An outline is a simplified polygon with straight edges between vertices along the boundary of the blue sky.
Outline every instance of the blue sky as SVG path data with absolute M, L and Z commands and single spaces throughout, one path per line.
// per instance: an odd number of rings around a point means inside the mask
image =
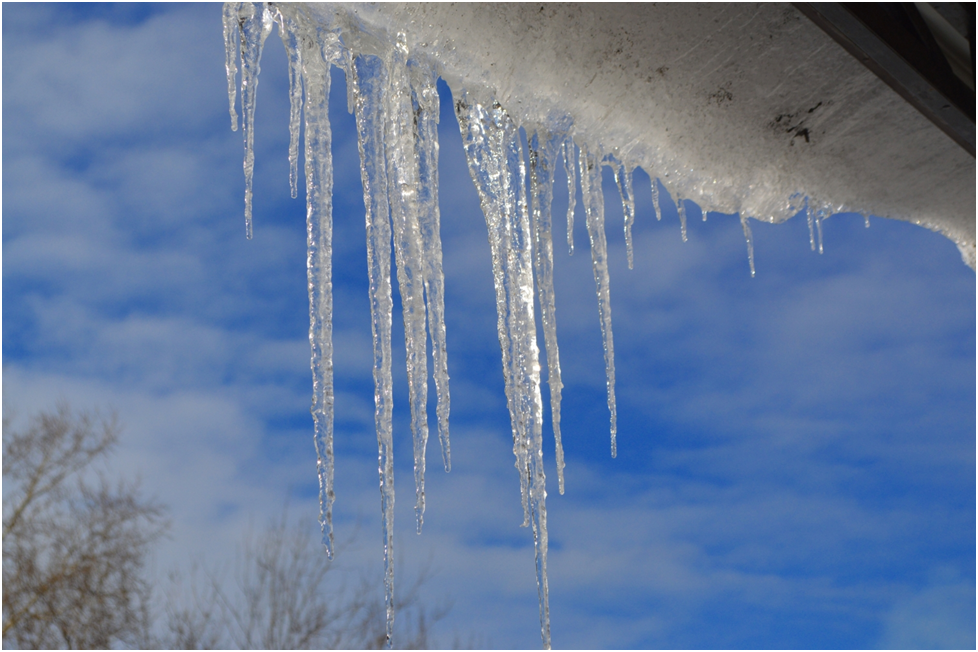
M 583 215 L 577 216 L 573 257 L 561 246 L 567 186 L 559 172 L 555 192 L 557 318 L 564 388 L 563 428 L 568 491 L 558 496 L 551 438 L 546 440 L 552 630 L 555 647 L 974 647 L 975 634 L 975 276 L 946 238 L 903 222 L 838 215 L 824 223 L 825 254 L 811 253 L 804 217 L 776 226 L 752 222 L 758 277 L 751 279 L 739 220 L 689 207 L 689 242 L 683 243 L 671 200 L 660 223 L 653 219 L 648 177 L 636 175 L 635 270 L 626 268 L 620 204 L 610 171 L 605 174 L 619 414 L 618 458 L 610 459 L 601 339 Z M 219 5 L 67 6 L 6 4 L 3 9 L 3 407 L 23 417 L 63 396 L 75 407 L 117 409 L 126 428 L 116 466 L 172 507 L 173 531 L 155 559 L 154 572 L 227 556 L 247 526 L 278 514 L 288 494 L 295 516 L 318 515 L 310 400 L 304 201 L 289 198 L 286 63 L 277 35 L 268 40 L 258 94 L 254 241 L 244 239 L 241 135 L 229 130 Z M 533 648 L 540 644 L 531 532 L 519 527 L 522 517 L 500 366 L 488 242 L 445 86 L 441 85 L 441 198 L 452 415 L 453 471 L 442 473 L 435 439 L 430 442 L 425 533 L 415 536 L 406 382 L 403 365 L 395 364 L 396 539 L 399 581 L 406 584 L 429 562 L 438 574 L 424 589 L 432 603 L 451 598 L 455 605 L 435 636 L 479 634 L 491 646 Z M 382 549 L 372 397 L 370 330 L 359 161 L 341 75 L 334 73 L 336 438 L 337 536 L 358 535 L 336 563 L 381 577 Z M 395 309 L 395 361 L 404 359 L 399 310 Z

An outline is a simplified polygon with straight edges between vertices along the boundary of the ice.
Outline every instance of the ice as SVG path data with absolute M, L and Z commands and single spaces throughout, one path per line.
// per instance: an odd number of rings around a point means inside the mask
M 830 207 L 822 203 L 816 210 L 815 221 L 817 231 L 818 251 L 819 255 L 824 253 L 823 240 L 823 232 L 822 223 L 824 219 L 830 216 L 831 212 Z
M 403 313 L 416 494 L 416 527 L 420 534 L 425 512 L 425 452 L 427 440 L 427 340 L 431 341 L 439 441 L 446 472 L 451 468 L 449 429 L 450 402 L 440 224 L 438 162 L 439 77 L 449 80 L 470 174 L 477 190 L 487 226 L 497 307 L 497 332 L 525 525 L 532 527 L 543 645 L 550 647 L 546 481 L 543 465 L 541 367 L 534 306 L 538 301 L 546 351 L 559 492 L 564 494 L 565 464 L 561 432 L 562 381 L 556 330 L 552 207 L 555 166 L 562 157 L 568 185 L 567 244 L 571 255 L 578 179 L 586 216 L 606 370 L 612 458 L 617 455 L 617 407 L 602 167 L 611 166 L 621 196 L 628 267 L 633 268 L 634 170 L 640 164 L 650 171 L 653 212 L 661 220 L 660 194 L 665 180 L 673 190 L 684 242 L 687 238 L 687 206 L 678 191 L 710 194 L 689 181 L 691 173 L 663 164 L 660 177 L 651 173 L 650 159 L 633 156 L 626 144 L 606 149 L 599 138 L 559 112 L 535 113 L 531 106 L 506 107 L 504 96 L 449 69 L 460 62 L 448 51 L 412 39 L 405 25 L 383 22 L 402 10 L 362 6 L 355 11 L 345 7 L 227 3 L 223 13 L 231 128 L 237 129 L 235 81 L 240 62 L 247 236 L 251 237 L 251 216 L 255 102 L 262 46 L 276 23 L 287 54 L 289 79 L 290 184 L 293 197 L 297 195 L 300 130 L 304 132 L 313 413 L 319 479 L 322 533 L 327 555 L 333 556 L 333 407 L 331 245 L 332 229 L 332 169 L 328 101 L 331 64 L 347 73 L 348 107 L 355 113 L 365 211 L 379 481 L 383 522 L 387 644 L 393 645 L 394 599 L 392 328 L 391 255 L 395 258 Z M 822 221 L 840 207 L 806 198 L 812 249 L 822 250 Z M 739 211 L 752 277 L 755 273 L 753 242 L 748 211 Z M 784 205 L 797 212 L 798 193 Z
M 518 147 L 518 133 L 510 121 L 496 126 L 483 105 L 473 102 L 464 94 L 454 102 L 470 173 L 479 194 L 488 229 L 497 307 L 497 333 L 500 343 L 507 405 L 510 413 L 517 469 L 519 473 L 525 526 L 529 519 L 528 490 L 528 469 L 526 461 L 526 443 L 522 423 L 514 369 L 520 352 L 513 349 L 516 344 L 512 338 L 513 317 L 510 313 L 511 304 L 518 299 L 511 296 L 514 287 L 511 281 L 509 246 L 512 217 L 506 213 L 515 213 L 517 200 L 516 187 L 519 183 L 518 168 L 515 179 L 506 159 L 506 146 Z M 506 126 L 512 127 L 507 135 Z
M 402 37 L 387 54 L 388 83 L 382 99 L 386 116 L 386 132 L 387 168 L 395 257 L 403 313 L 412 435 L 414 446 L 414 470 L 416 490 L 416 519 L 418 532 L 422 530 L 425 505 L 424 481 L 425 475 L 425 455 L 428 433 L 426 403 L 427 397 L 426 308 L 424 298 L 424 273 L 422 261 L 423 248 L 419 222 L 419 169 L 416 145 L 415 117 L 407 61 L 408 51 Z
M 302 76 L 300 54 L 298 42 L 298 27 L 293 19 L 276 11 L 274 17 L 279 26 L 279 33 L 285 47 L 289 68 L 290 119 L 289 124 L 290 142 L 289 146 L 290 184 L 291 197 L 296 199 L 298 184 L 298 154 L 302 101 Z
M 332 305 L 331 253 L 332 227 L 332 180 L 331 135 L 328 112 L 328 102 L 330 82 L 329 65 L 319 44 L 308 39 L 302 39 L 300 55 L 305 95 L 303 110 L 305 139 L 305 166 L 307 209 L 307 269 L 310 305 L 310 342 L 312 351 L 313 397 L 312 410 L 320 485 L 323 542 L 331 559 L 333 551 L 332 505 L 334 501 L 333 472 L 333 413 Z
M 610 283 L 607 259 L 607 245 L 604 220 L 604 200 L 601 182 L 601 166 L 597 157 L 589 152 L 586 146 L 580 146 L 581 189 L 585 210 L 591 250 L 592 264 L 596 287 L 606 369 L 608 405 L 610 414 L 611 452 L 613 458 L 617 456 L 617 413 L 615 395 L 615 372 L 610 295 Z
M 815 209 L 810 200 L 806 198 L 805 202 L 807 222 L 810 240 L 810 247 L 813 252 L 816 248 L 815 240 L 814 223 L 815 217 L 814 213 Z
M 651 193 L 654 213 L 657 221 L 661 221 L 662 212 L 661 214 L 660 201 L 659 184 L 657 179 L 653 178 L 651 182 Z
M 740 219 L 746 242 L 748 253 L 748 257 L 751 276 L 755 277 L 754 251 L 752 233 L 748 220 L 750 219 L 741 213 Z
M 373 371 L 375 399 L 375 425 L 378 443 L 378 466 L 380 482 L 384 546 L 385 594 L 388 641 L 392 636 L 394 613 L 393 510 L 394 502 L 391 340 L 393 306 L 390 275 L 391 237 L 384 142 L 385 118 L 382 99 L 386 82 L 386 72 L 381 60 L 375 56 L 360 56 L 353 62 L 349 83 L 354 92 L 362 180 L 366 213 L 367 253 L 374 364 Z
M 572 139 L 566 139 L 562 146 L 563 156 L 568 188 L 567 231 L 567 241 L 569 254 L 573 256 L 574 250 L 573 234 L 574 218 L 574 213 L 576 201 L 577 173 L 575 162 L 576 158 L 575 151 L 575 146 Z
M 446 335 L 444 316 L 444 275 L 442 265 L 442 248 L 440 234 L 440 214 L 438 202 L 438 156 L 439 148 L 437 127 L 440 107 L 436 76 L 431 66 L 424 62 L 414 60 L 408 62 L 412 80 L 412 97 L 415 116 L 419 182 L 418 187 L 418 219 L 422 243 L 424 282 L 429 332 L 432 344 L 433 376 L 437 395 L 436 411 L 439 438 L 445 471 L 449 472 L 451 468 L 449 430 L 450 401 Z
M 677 211 L 680 222 L 681 230 L 681 237 L 683 242 L 687 242 L 688 239 L 687 234 L 687 219 L 685 201 L 684 199 L 677 195 L 676 200 Z
M 553 173 L 560 144 L 558 138 L 548 133 L 534 133 L 529 142 L 530 176 L 534 240 L 534 265 L 548 364 L 548 383 L 550 391 L 552 422 L 555 440 L 555 454 L 559 493 L 564 494 L 564 457 L 560 427 L 560 410 L 562 386 L 556 330 L 555 299 L 553 283 L 553 254 L 551 205 L 553 194 Z
M 486 220 L 491 252 L 497 304 L 497 328 L 502 356 L 508 407 L 510 412 L 517 469 L 519 473 L 524 510 L 524 524 L 532 524 L 538 585 L 542 639 L 545 648 L 550 648 L 547 553 L 546 495 L 542 453 L 542 401 L 540 387 L 540 368 L 534 314 L 532 235 L 526 200 L 524 153 L 518 129 L 504 109 L 497 102 L 487 108 L 463 92 L 456 101 L 455 106 L 470 173 L 477 189 Z
M 241 94 L 244 144 L 245 206 L 246 238 L 251 239 L 253 234 L 252 215 L 252 187 L 254 163 L 254 122 L 256 103 L 256 95 L 260 70 L 260 61 L 264 43 L 273 26 L 272 14 L 266 8 L 260 14 L 253 3 L 227 3 L 236 6 L 226 7 L 224 13 L 227 60 L 233 60 L 233 53 L 227 34 L 230 29 L 228 24 L 235 21 L 239 24 L 241 69 Z M 233 109 L 233 82 L 234 78 L 231 65 L 227 65 L 232 120 L 232 129 L 236 123 L 236 116 Z
M 225 61 L 229 100 L 229 109 L 232 131 L 238 131 L 238 115 L 235 108 L 237 92 L 236 81 L 237 69 L 236 56 L 238 49 L 239 26 L 238 21 L 238 3 L 232 3 L 228 2 L 223 5 L 223 29 L 226 57 Z
M 633 270 L 634 264 L 632 230 L 635 214 L 635 204 L 632 186 L 632 170 L 626 165 L 617 161 L 613 169 L 616 182 L 622 202 L 624 219 L 624 231 L 628 268 Z

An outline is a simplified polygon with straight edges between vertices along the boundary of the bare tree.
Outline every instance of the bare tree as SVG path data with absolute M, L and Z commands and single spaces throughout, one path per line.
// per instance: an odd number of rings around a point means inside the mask
M 229 583 L 213 571 L 205 570 L 203 582 L 199 577 L 200 567 L 195 567 L 187 584 L 181 575 L 171 576 L 171 589 L 167 598 L 165 632 L 159 642 L 161 647 L 191 649 L 214 648 L 261 649 L 379 649 L 386 646 L 386 610 L 376 582 L 359 575 L 352 585 L 346 582 L 334 562 L 330 562 L 308 526 L 304 522 L 290 523 L 284 511 L 282 516 L 258 534 L 246 537 L 236 556 L 232 579 Z M 428 626 L 446 616 L 448 609 L 443 606 L 430 615 L 420 599 L 421 588 L 428 578 L 428 572 L 422 572 L 414 583 L 396 597 L 400 621 L 398 647 L 423 649 L 433 645 Z
M 172 572 L 165 596 L 147 579 L 145 564 L 153 545 L 168 527 L 161 505 L 141 497 L 137 483 L 108 481 L 102 465 L 117 444 L 119 429 L 115 417 L 103 418 L 96 413 L 74 413 L 64 404 L 55 410 L 37 414 L 22 431 L 14 431 L 4 416 L 3 425 L 3 647 L 99 649 L 126 647 L 186 649 L 228 648 L 251 649 L 378 649 L 387 645 L 383 583 L 343 571 L 328 560 L 309 523 L 289 521 L 287 509 L 256 536 L 248 535 L 239 546 L 230 577 L 197 564 L 188 573 Z M 398 618 L 395 645 L 416 649 L 434 646 L 429 626 L 448 614 L 445 606 L 429 612 L 419 597 L 429 573 L 425 571 L 395 597 Z
M 141 497 L 137 483 L 122 481 L 112 484 L 97 467 L 117 444 L 119 431 L 115 417 L 101 418 L 98 414 L 74 413 L 63 403 L 53 412 L 41 412 L 32 419 L 25 431 L 13 432 L 6 416 L 3 421 L 3 599 L 3 647 L 56 648 L 104 648 L 134 645 L 143 640 L 151 619 L 149 610 L 151 587 L 142 574 L 151 545 L 167 528 L 162 506 Z

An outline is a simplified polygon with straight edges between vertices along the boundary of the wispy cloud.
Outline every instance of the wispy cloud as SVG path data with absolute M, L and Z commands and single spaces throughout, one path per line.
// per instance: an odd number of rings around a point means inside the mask
M 619 457 L 610 460 L 604 366 L 584 217 L 577 215 L 575 255 L 565 255 L 566 186 L 558 172 L 554 207 L 558 330 L 564 383 L 563 433 L 568 462 L 566 496 L 555 492 L 551 434 L 545 449 L 550 485 L 550 582 L 555 645 L 581 647 L 818 647 L 957 643 L 974 608 L 974 568 L 975 279 L 948 240 L 908 224 L 839 216 L 825 222 L 826 254 L 812 254 L 803 218 L 779 226 L 753 223 L 758 276 L 751 280 L 740 223 L 730 216 L 690 214 L 690 241 L 682 244 L 674 207 L 655 222 L 646 178 L 639 174 L 634 271 L 626 270 L 620 206 L 610 175 L 605 176 L 619 404 Z M 161 571 L 198 554 L 225 555 L 249 523 L 277 513 L 291 490 L 293 513 L 318 514 L 311 431 L 303 201 L 288 198 L 286 64 L 275 35 L 268 41 L 258 99 L 255 240 L 243 238 L 240 132 L 229 132 L 218 7 L 177 6 L 146 15 L 117 12 L 91 18 L 42 5 L 4 7 L 4 402 L 23 416 L 64 396 L 77 407 L 116 407 L 126 428 L 117 465 L 172 507 L 174 531 L 157 560 Z M 500 366 L 490 262 L 484 224 L 448 105 L 441 124 L 441 203 L 452 402 L 453 471 L 442 473 L 436 436 L 429 441 L 428 511 L 423 536 L 413 534 L 413 490 L 404 365 L 394 364 L 398 574 L 411 578 L 430 558 L 438 574 L 425 595 L 457 601 L 444 630 L 480 631 L 496 646 L 531 647 L 539 641 L 531 533 L 518 527 L 522 517 Z M 382 564 L 362 204 L 355 136 L 338 75 L 333 120 L 336 167 L 335 288 L 337 527 L 341 537 L 363 529 L 344 562 L 376 571 Z M 395 360 L 403 360 L 403 337 L 395 309 Z

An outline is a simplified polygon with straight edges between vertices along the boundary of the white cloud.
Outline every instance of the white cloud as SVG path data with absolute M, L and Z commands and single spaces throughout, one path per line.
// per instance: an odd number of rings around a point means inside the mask
M 897 600 L 884 620 L 883 634 L 878 647 L 886 649 L 973 649 L 975 645 L 975 587 L 972 581 L 936 583 L 921 590 L 904 596 Z
M 835 240 L 823 258 L 809 252 L 805 225 L 755 226 L 759 278 L 750 280 L 739 222 L 726 215 L 690 223 L 690 243 L 681 243 L 674 213 L 654 222 L 647 187 L 639 187 L 634 272 L 625 268 L 620 216 L 608 187 L 608 217 L 620 419 L 619 460 L 609 460 L 600 329 L 586 231 L 578 213 L 575 256 L 565 255 L 562 200 L 554 209 L 558 324 L 565 386 L 564 443 L 568 455 L 567 495 L 557 496 L 550 431 L 544 453 L 550 478 L 551 586 L 555 645 L 595 646 L 866 645 L 888 608 L 895 569 L 916 567 L 973 539 L 973 504 L 947 499 L 973 487 L 973 276 L 952 255 L 947 269 L 929 243 L 952 244 L 926 231 L 908 246 L 907 224 L 883 225 L 866 233 L 896 243 L 829 267 Z M 318 514 L 311 427 L 303 204 L 286 198 L 284 63 L 275 36 L 269 41 L 259 99 L 256 238 L 242 238 L 240 134 L 228 131 L 218 8 L 181 8 L 133 26 L 89 22 L 6 35 L 4 206 L 5 404 L 24 415 L 66 396 L 76 408 L 116 407 L 126 428 L 117 464 L 173 508 L 174 532 L 157 561 L 160 570 L 198 554 L 225 556 L 249 523 L 277 513 L 291 487 L 293 513 Z M 447 627 L 480 631 L 500 646 L 531 646 L 538 640 L 531 532 L 518 527 L 522 517 L 501 373 L 489 255 L 484 225 L 455 133 L 442 137 L 442 208 L 452 409 L 453 472 L 442 473 L 436 433 L 429 438 L 426 533 L 416 537 L 402 332 L 394 315 L 398 578 L 410 578 L 430 555 L 439 574 L 426 594 L 458 599 Z M 356 145 L 346 119 L 333 125 L 337 163 L 335 359 L 338 535 L 349 536 L 360 518 L 363 532 L 347 554 L 350 566 L 380 571 L 381 550 L 365 260 Z M 886 641 L 912 640 L 903 622 L 926 623 L 939 600 L 957 600 L 953 581 L 894 606 Z M 811 619 L 820 617 L 835 637 L 805 639 Z M 766 639 L 756 623 L 786 622 Z

